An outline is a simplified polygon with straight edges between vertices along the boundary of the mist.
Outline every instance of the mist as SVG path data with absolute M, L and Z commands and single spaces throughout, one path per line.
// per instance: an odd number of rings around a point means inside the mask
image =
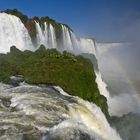
M 140 57 L 140 44 L 137 40 L 136 42 L 132 41 L 134 42 L 125 43 L 99 44 L 97 48 L 98 48 L 98 57 L 99 67 L 102 74 L 104 81 L 107 83 L 108 87 L 109 92 L 110 90 L 110 96 L 112 96 L 108 99 L 109 109 L 111 115 L 122 116 L 123 114 L 127 114 L 130 112 L 136 113 L 140 113 L 140 61 L 139 63 Z

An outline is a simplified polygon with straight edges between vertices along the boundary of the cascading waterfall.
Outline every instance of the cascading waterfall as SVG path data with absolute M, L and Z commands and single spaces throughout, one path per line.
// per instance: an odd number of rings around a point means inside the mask
M 48 25 L 45 21 L 44 25 L 45 29 L 44 31 L 39 24 L 35 21 L 36 28 L 37 32 L 37 39 L 38 47 L 42 44 L 43 44 L 48 48 L 56 48 L 58 50 L 62 51 L 66 50 L 67 51 L 72 52 L 76 54 L 85 53 L 93 53 L 95 55 L 96 53 L 95 48 L 95 44 L 94 40 L 90 39 L 83 39 L 85 38 L 78 39 L 74 33 L 68 29 L 69 28 L 64 25 L 61 25 L 62 29 L 62 36 L 61 43 L 62 45 L 60 48 L 57 43 L 56 38 L 55 28 L 50 24 Z M 59 49 L 61 48 L 61 50 Z
M 62 25 L 63 38 L 63 42 L 65 49 L 65 50 L 69 51 L 73 51 L 72 52 L 77 54 L 84 53 L 91 53 L 95 55 L 96 55 L 95 47 L 95 43 L 94 40 L 90 39 L 86 39 L 82 38 L 78 39 L 75 34 L 71 31 L 69 31 L 69 30 L 66 26 Z
M 93 104 L 83 100 L 78 97 L 70 96 L 66 93 L 59 87 L 42 87 L 29 85 L 24 83 L 17 87 L 13 87 L 0 83 L 0 98 L 4 100 L 2 100 L 0 106 L 0 120 L 1 126 L 0 131 L 4 130 L 4 133 L 1 135 L 0 140 L 6 138 L 9 140 L 11 140 L 11 131 L 15 140 L 19 140 L 24 139 L 24 135 L 32 135 L 37 134 L 34 136 L 38 138 L 40 137 L 39 133 L 44 134 L 42 140 L 52 140 L 60 138 L 62 139 L 69 139 L 73 138 L 75 140 L 80 140 L 85 136 L 85 140 L 94 140 L 92 139 L 99 140 L 122 140 L 116 132 L 116 131 L 111 128 L 100 108 Z M 10 117 L 7 116 L 11 113 Z
M 44 32 L 42 30 L 38 22 L 35 21 L 36 31 L 37 32 L 36 38 L 37 38 L 37 45 L 40 46 L 41 44 L 48 45 L 46 42 L 47 37 L 45 36 L 46 35 L 46 30 L 45 30 L 45 35 Z M 46 29 L 46 28 L 45 29 Z
M 49 32 L 49 36 L 50 38 L 49 37 L 51 44 L 52 48 L 57 48 L 56 44 L 56 40 L 55 29 L 54 28 L 50 23 L 49 28 L 50 28 Z
M 62 26 L 63 40 L 63 47 L 64 45 L 67 49 L 68 50 L 73 51 L 73 46 L 71 38 L 70 32 L 67 27 L 66 28 L 63 24 Z
M 18 17 L 4 13 L 0 13 L 0 41 L 1 53 L 5 53 L 9 51 L 11 46 L 14 45 L 19 49 L 21 50 L 30 49 L 28 50 L 33 50 L 35 49 L 32 44 L 31 39 L 29 35 L 27 30 L 24 25 Z M 69 28 L 64 25 L 60 25 L 62 26 L 62 37 L 61 42 L 63 50 L 61 51 L 66 50 L 77 54 L 82 53 L 93 53 L 95 56 L 96 54 L 95 48 L 95 44 L 94 40 L 90 39 L 78 39 L 74 33 L 68 29 Z M 36 33 L 37 40 L 37 44 L 38 48 L 41 44 L 43 44 L 48 48 L 55 48 L 59 50 L 59 47 L 56 40 L 56 36 L 55 29 L 53 26 L 54 25 L 49 24 L 46 22 L 44 23 L 44 27 L 45 29 L 43 30 L 38 22 L 35 21 L 35 25 L 37 34 Z
M 79 42 L 80 46 L 79 44 L 80 48 L 79 48 L 81 51 L 81 53 L 87 53 L 94 54 L 96 57 L 96 53 L 95 46 L 96 48 L 94 40 L 90 39 L 87 39 L 81 38 Z
M 95 71 L 96 77 L 96 82 L 98 86 L 98 88 L 100 92 L 100 94 L 104 95 L 107 99 L 108 99 L 110 95 L 108 89 L 107 91 L 107 86 L 105 82 L 103 80 L 100 72 L 99 71 Z
M 87 126 L 88 129 L 93 131 L 103 138 L 103 139 L 110 140 L 121 140 L 121 139 L 117 133 L 116 132 L 116 131 L 111 128 L 105 117 L 99 107 L 98 107 L 94 104 L 88 102 L 78 98 L 78 105 L 71 106 L 73 107 L 71 109 L 70 107 L 70 112 L 72 117 L 78 121 L 80 121 L 86 126 Z
M 6 14 L 7 13 L 0 13 L 0 53 L 6 53 L 10 51 L 10 47 L 14 45 L 18 47 L 21 50 L 34 50 L 31 40 L 30 36 L 29 35 L 27 30 L 24 25 L 20 20 L 20 19 L 15 16 Z
M 50 24 L 49 25 L 45 22 L 44 24 L 45 30 L 42 29 L 38 22 L 35 21 L 36 28 L 37 34 L 37 43 L 38 47 L 43 44 L 44 45 L 48 48 L 57 48 L 56 38 L 55 31 L 54 27 Z

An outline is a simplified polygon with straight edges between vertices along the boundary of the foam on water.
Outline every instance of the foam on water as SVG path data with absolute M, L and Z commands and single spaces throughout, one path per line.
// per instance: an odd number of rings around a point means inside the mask
M 29 124 L 32 129 L 36 127 L 38 133 L 49 133 L 45 136 L 46 140 L 48 136 L 51 137 L 57 135 L 65 137 L 68 133 L 67 138 L 73 137 L 77 134 L 77 140 L 80 140 L 80 136 L 85 135 L 89 136 L 88 140 L 96 139 L 97 140 L 112 140 L 112 138 L 115 140 L 120 140 L 120 138 L 113 128 L 111 128 L 104 115 L 101 111 L 96 105 L 83 100 L 78 97 L 70 96 L 59 87 L 54 87 L 55 89 L 48 87 L 42 87 L 23 84 L 17 87 L 11 87 L 0 84 L 0 86 L 4 86 L 6 88 L 0 88 L 2 89 L 0 93 L 0 98 L 6 99 L 7 105 L 6 107 L 4 102 L 1 103 L 8 109 L 6 110 L 1 108 L 2 114 L 0 118 L 0 122 L 4 122 L 1 128 L 3 128 L 8 125 L 8 126 L 12 124 L 12 127 L 16 127 L 18 131 L 21 131 L 19 126 L 21 125 L 26 128 Z M 64 135 L 64 129 L 69 130 Z M 14 134 L 20 134 L 14 130 L 13 131 Z M 72 132 L 70 137 L 69 133 Z M 5 128 L 6 132 L 8 130 Z M 60 92 L 61 94 L 57 93 Z M 55 91 L 58 90 L 58 92 Z M 13 112 L 10 111 L 13 110 Z

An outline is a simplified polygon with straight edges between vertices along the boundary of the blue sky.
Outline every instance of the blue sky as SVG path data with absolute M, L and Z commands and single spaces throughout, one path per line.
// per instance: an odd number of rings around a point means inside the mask
M 140 0 L 0 0 L 0 10 L 8 9 L 12 8 L 16 8 L 29 16 L 48 16 L 60 22 L 65 23 L 69 25 L 73 28 L 77 35 L 84 37 L 95 37 L 98 41 L 107 42 L 112 42 L 127 41 L 132 40 L 139 39 L 138 36 L 140 36 Z

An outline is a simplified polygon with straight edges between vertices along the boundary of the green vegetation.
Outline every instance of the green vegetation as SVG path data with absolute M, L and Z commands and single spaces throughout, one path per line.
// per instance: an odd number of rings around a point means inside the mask
M 99 71 L 98 65 L 96 57 L 92 54 L 86 53 L 82 53 L 81 55 L 85 58 L 89 59 L 92 63 L 94 67 L 95 72 L 96 71 Z
M 55 49 L 50 49 L 46 50 L 44 46 L 42 44 L 41 47 L 35 52 L 27 51 L 27 50 L 23 52 L 19 50 L 14 46 L 11 47 L 10 51 L 11 52 L 4 55 L 5 54 L 0 54 L 0 81 L 2 81 L 8 83 L 10 75 L 23 75 L 25 79 L 26 82 L 30 84 L 48 84 L 57 85 L 61 87 L 70 94 L 76 96 L 78 96 L 86 100 L 91 101 L 97 104 L 107 116 L 108 114 L 108 109 L 106 99 L 104 96 L 100 95 L 95 80 L 95 74 L 93 70 L 93 66 L 89 59 L 86 59 L 81 56 L 75 56 L 72 54 L 65 51 L 62 54 Z

